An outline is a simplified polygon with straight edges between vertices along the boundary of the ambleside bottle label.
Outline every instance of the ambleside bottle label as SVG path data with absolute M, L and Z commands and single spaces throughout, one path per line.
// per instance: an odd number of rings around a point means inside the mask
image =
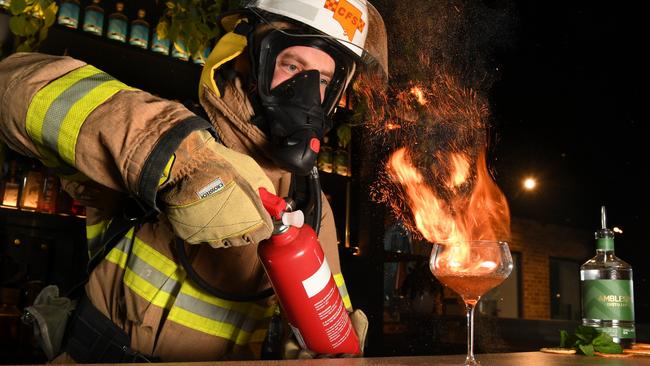
M 631 280 L 586 280 L 584 283 L 584 317 L 588 319 L 634 321 L 634 316 L 632 282 Z

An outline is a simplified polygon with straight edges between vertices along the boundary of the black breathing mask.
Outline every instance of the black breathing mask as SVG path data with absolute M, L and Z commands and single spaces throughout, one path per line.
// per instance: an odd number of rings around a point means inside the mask
M 272 157 L 279 165 L 297 174 L 304 175 L 308 174 L 315 162 L 320 146 L 320 141 L 325 133 L 332 127 L 332 120 L 326 115 L 322 106 L 319 86 L 320 76 L 319 72 L 315 70 L 309 70 L 300 73 L 280 84 L 270 91 L 270 97 L 262 101 L 270 131 L 272 146 Z
M 299 175 L 307 175 L 315 164 L 322 138 L 332 127 L 331 115 L 356 68 L 352 59 L 338 48 L 322 38 L 310 37 L 300 34 L 291 34 L 286 30 L 274 30 L 264 37 L 261 42 L 258 67 L 256 71 L 258 90 L 265 126 L 271 142 L 272 160 L 281 167 Z M 300 72 L 272 89 L 270 87 L 273 77 L 277 55 L 290 46 L 305 46 L 317 48 L 325 52 L 335 60 L 335 70 L 325 92 L 324 99 L 321 103 L 320 82 L 320 73 L 316 70 L 308 70 Z

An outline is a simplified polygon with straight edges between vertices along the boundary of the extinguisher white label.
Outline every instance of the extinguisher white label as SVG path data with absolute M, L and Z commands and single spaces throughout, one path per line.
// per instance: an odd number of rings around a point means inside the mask
M 302 281 L 303 287 L 304 287 L 309 298 L 313 297 L 324 289 L 328 283 L 331 277 L 331 272 L 329 267 L 327 261 L 323 261 L 323 262 L 317 271 L 312 275 L 308 278 Z

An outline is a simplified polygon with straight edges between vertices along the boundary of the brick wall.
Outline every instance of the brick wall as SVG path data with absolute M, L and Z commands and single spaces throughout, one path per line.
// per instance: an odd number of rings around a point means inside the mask
M 530 319 L 550 319 L 550 291 L 549 258 L 553 257 L 576 260 L 582 262 L 594 255 L 594 246 L 593 233 L 587 230 L 581 230 L 563 226 L 542 224 L 538 222 L 524 219 L 512 218 L 512 237 L 509 244 L 512 251 L 521 253 L 521 267 L 522 281 L 521 285 L 523 305 L 523 318 Z

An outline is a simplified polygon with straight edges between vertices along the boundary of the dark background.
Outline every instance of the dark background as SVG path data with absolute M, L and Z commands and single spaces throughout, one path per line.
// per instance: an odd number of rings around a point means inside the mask
M 609 228 L 616 226 L 624 231 L 616 239 L 616 254 L 633 266 L 637 322 L 649 322 L 649 269 L 646 265 L 648 209 L 650 203 L 647 180 L 648 133 L 645 96 L 647 88 L 646 56 L 641 56 L 647 42 L 639 8 L 624 3 L 520 1 L 515 4 L 516 21 L 511 34 L 513 43 L 495 51 L 490 63 L 497 76 L 489 95 L 492 118 L 491 169 L 498 184 L 507 196 L 513 217 L 519 217 L 595 231 L 600 226 L 600 205 L 607 206 Z M 539 186 L 533 191 L 526 191 L 521 187 L 525 176 L 535 176 Z M 484 2 L 493 7 L 504 6 L 498 2 Z

